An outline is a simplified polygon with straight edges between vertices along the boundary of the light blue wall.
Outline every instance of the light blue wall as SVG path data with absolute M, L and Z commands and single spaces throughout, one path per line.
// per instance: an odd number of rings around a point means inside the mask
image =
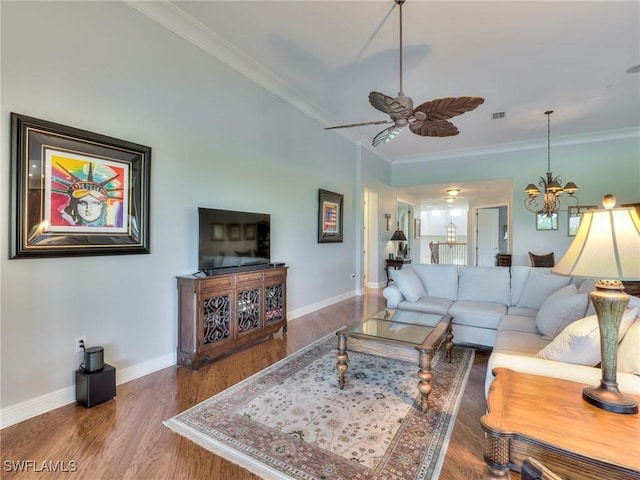
M 3 186 L 9 186 L 9 115 L 14 112 L 151 146 L 151 255 L 8 260 L 9 236 L 5 228 L 0 238 L 1 336 L 1 408 L 51 395 L 67 399 L 80 358 L 73 350 L 75 336 L 86 335 L 88 344 L 105 346 L 105 360 L 118 368 L 119 376 L 134 366 L 171 364 L 177 344 L 177 301 L 175 276 L 195 272 L 197 264 L 197 206 L 264 212 L 272 214 L 272 259 L 289 264 L 288 309 L 292 315 L 354 295 L 356 287 L 351 275 L 356 269 L 355 211 L 356 205 L 356 147 L 236 72 L 121 2 L 1 2 L 2 84 L 0 174 Z M 317 244 L 318 188 L 345 194 L 344 243 Z M 0 196 L 0 225 L 9 225 L 8 191 L 4 187 Z M 383 183 L 389 177 L 377 162 L 374 173 L 364 175 Z
M 328 131 L 307 116 L 123 3 L 115 2 L 0 2 L 1 38 L 0 181 L 0 225 L 9 225 L 9 113 L 15 112 L 151 146 L 151 255 L 8 260 L 8 231 L 0 235 L 0 279 L 0 405 L 3 410 L 47 397 L 68 398 L 79 359 L 73 348 L 75 336 L 86 335 L 90 345 L 104 345 L 106 361 L 116 366 L 120 375 L 141 365 L 156 368 L 175 356 L 177 303 L 175 276 L 196 271 L 198 206 L 265 212 L 272 214 L 272 258 L 289 264 L 288 309 L 294 316 L 354 294 L 358 287 L 350 275 L 360 271 L 358 236 L 362 188 L 378 192 L 378 250 L 387 251 L 392 231 L 383 230 L 385 212 L 395 215 L 397 197 L 416 202 L 403 192 L 401 186 L 503 176 L 513 176 L 515 185 L 527 183 L 545 171 L 544 151 L 462 159 L 453 169 L 448 161 L 392 167 L 371 153 Z M 553 171 L 568 172 L 581 189 L 581 203 L 594 203 L 601 194 L 613 190 L 623 201 L 637 202 L 640 181 L 638 139 L 554 150 Z M 318 244 L 316 240 L 318 187 L 345 194 L 344 244 Z M 536 234 L 532 221 L 518 198 L 514 210 L 514 228 L 519 252 L 546 243 L 567 244 L 565 231 Z M 384 277 L 379 264 L 378 281 Z
M 537 183 L 537 179 L 547 171 L 547 150 L 546 146 L 539 148 L 418 163 L 397 164 L 392 167 L 392 184 L 398 188 L 414 185 L 452 183 L 477 180 L 505 178 L 513 179 L 512 218 L 512 243 L 513 265 L 529 265 L 528 251 L 548 253 L 553 250 L 559 260 L 574 238 L 567 235 L 567 212 L 560 212 L 558 231 L 535 231 L 535 215 L 524 208 L 524 187 L 529 183 Z M 602 195 L 609 193 L 616 195 L 619 204 L 640 202 L 640 132 L 635 132 L 635 136 L 624 138 L 615 138 L 579 144 L 551 145 L 551 169 L 554 175 L 560 175 L 563 182 L 574 181 L 580 189 L 577 193 L 580 205 L 601 205 Z

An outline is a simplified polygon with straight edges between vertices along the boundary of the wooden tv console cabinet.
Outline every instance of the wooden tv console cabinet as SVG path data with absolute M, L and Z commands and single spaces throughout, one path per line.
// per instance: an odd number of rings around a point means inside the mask
M 212 360 L 252 344 L 273 334 L 281 328 L 285 335 L 287 330 L 286 307 L 286 284 L 287 266 L 265 268 L 242 272 L 199 277 L 191 275 L 177 277 L 178 297 L 178 335 L 177 362 L 195 369 L 199 368 L 202 360 Z

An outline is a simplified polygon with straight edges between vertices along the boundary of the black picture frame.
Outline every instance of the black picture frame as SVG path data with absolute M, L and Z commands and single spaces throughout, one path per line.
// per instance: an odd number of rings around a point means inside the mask
M 343 210 L 344 196 L 341 194 L 321 189 L 319 189 L 318 218 L 318 243 L 336 243 L 343 242 Z
M 11 227 L 10 258 L 146 254 L 150 253 L 149 215 L 151 147 L 11 112 Z
M 212 223 L 211 226 L 212 237 L 211 238 L 212 241 L 224 241 L 224 231 L 225 225 L 223 224 L 216 223 Z
M 243 227 L 244 228 L 243 235 L 244 240 L 256 240 L 257 224 L 253 223 L 254 224 L 244 224 Z
M 567 232 L 568 236 L 572 237 L 576 235 L 584 212 L 588 210 L 597 209 L 597 206 L 594 205 L 590 206 L 568 206 L 568 220 L 567 225 L 568 227 Z
M 543 231 L 547 231 L 558 230 L 558 213 L 553 212 L 551 216 L 548 216 L 544 213 L 540 213 L 536 214 L 536 230 Z
M 240 241 L 241 239 L 241 225 L 236 223 L 232 224 L 227 224 L 227 236 L 228 240 L 233 241 Z

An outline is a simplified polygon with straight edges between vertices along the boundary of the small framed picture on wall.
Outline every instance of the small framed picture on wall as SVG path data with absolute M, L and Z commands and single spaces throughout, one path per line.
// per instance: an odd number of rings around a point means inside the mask
M 558 214 L 554 213 L 550 216 L 544 213 L 536 215 L 536 230 L 558 230 Z
M 321 189 L 319 189 L 318 229 L 318 243 L 334 243 L 343 241 L 343 203 L 344 195 Z
M 598 208 L 595 206 L 570 206 L 568 210 L 568 236 L 575 236 L 578 230 L 582 217 L 583 213 L 588 210 Z

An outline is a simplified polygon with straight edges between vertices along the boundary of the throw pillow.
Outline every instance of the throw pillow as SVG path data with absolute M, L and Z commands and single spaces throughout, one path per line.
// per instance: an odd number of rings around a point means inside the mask
M 538 331 L 542 333 L 545 339 L 553 340 L 567 325 L 579 319 L 584 317 L 589 301 L 587 294 L 580 294 L 574 284 L 570 284 L 562 288 L 547 298 L 542 305 L 536 316 L 536 324 Z
M 580 293 L 584 293 L 588 294 L 593 291 L 595 290 L 595 285 L 596 281 L 592 279 L 586 279 L 584 280 L 583 280 L 578 289 L 579 294 Z
M 617 370 L 623 372 L 631 373 L 636 372 L 640 372 L 640 316 L 638 316 L 624 336 L 620 343 L 618 348 L 617 365 Z
M 531 269 L 528 275 L 521 297 L 517 306 L 535 309 L 538 310 L 549 296 L 561 288 L 569 284 L 571 278 L 553 274 L 547 269 L 541 270 L 535 269 Z
M 409 267 L 398 270 L 390 270 L 391 277 L 398 288 L 405 298 L 414 304 L 419 298 L 426 296 L 426 292 L 422 283 L 412 268 Z
M 589 366 L 596 366 L 601 362 L 600 335 L 597 316 L 593 315 L 576 321 L 567 326 L 551 343 L 538 352 L 535 357 L 539 358 Z M 624 337 L 631 325 L 635 319 L 638 309 L 634 307 L 625 311 L 620 326 L 618 340 Z

